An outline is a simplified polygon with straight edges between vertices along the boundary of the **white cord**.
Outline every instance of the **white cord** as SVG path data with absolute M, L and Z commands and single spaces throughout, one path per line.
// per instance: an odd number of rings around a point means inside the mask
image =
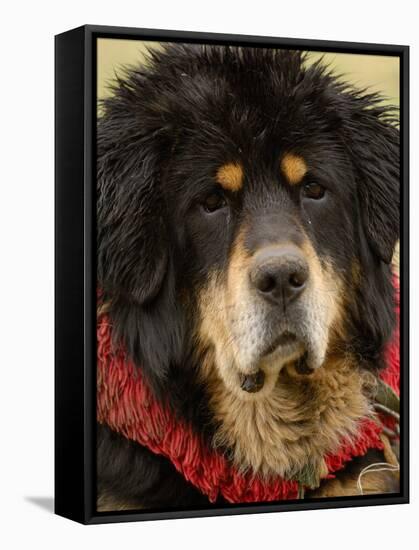
M 369 465 L 363 469 L 358 477 L 357 483 L 357 487 L 360 494 L 363 495 L 362 478 L 365 474 L 373 472 L 389 471 L 394 472 L 401 470 L 399 465 L 396 466 L 386 462 L 379 462 L 375 463 Z

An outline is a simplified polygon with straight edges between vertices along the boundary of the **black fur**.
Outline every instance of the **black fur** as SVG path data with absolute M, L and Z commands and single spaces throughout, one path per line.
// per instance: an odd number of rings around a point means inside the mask
M 302 206 L 306 228 L 320 258 L 331 256 L 340 275 L 355 293 L 346 313 L 347 346 L 369 369 L 381 368 L 383 347 L 393 330 L 393 293 L 389 263 L 399 234 L 399 140 L 393 112 L 381 106 L 379 96 L 353 90 L 329 73 L 321 62 L 304 69 L 304 57 L 298 52 L 263 49 L 172 45 L 150 55 L 149 68 L 132 68 L 115 84 L 113 96 L 104 101 L 98 127 L 98 284 L 109 307 L 117 339 L 122 341 L 138 366 L 143 369 L 158 398 L 165 400 L 200 431 L 211 431 L 211 418 L 206 406 L 206 390 L 197 384 L 195 374 L 200 365 L 192 337 L 195 315 L 194 296 L 210 267 L 224 268 L 232 241 L 245 214 L 263 212 L 266 217 L 277 202 L 295 208 L 297 198 L 273 187 L 280 152 L 291 148 L 306 157 L 312 167 L 310 177 L 332 186 L 334 198 L 321 206 Z M 99 491 L 133 499 L 151 507 L 202 502 L 202 497 L 183 482 L 164 459 L 153 456 L 136 444 L 118 441 L 105 429 L 99 429 Z M 221 218 L 208 231 L 194 207 L 209 192 L 211 179 L 220 163 L 240 157 L 247 175 L 248 198 L 232 199 L 231 221 L 225 224 Z M 362 271 L 355 290 L 351 265 L 355 258 Z
M 143 508 L 144 504 L 148 507 L 161 508 L 164 504 L 179 507 L 193 506 L 198 504 L 205 505 L 207 500 L 195 487 L 185 482 L 184 478 L 176 471 L 173 465 L 162 457 L 152 454 L 147 450 L 139 445 L 113 432 L 107 427 L 99 425 L 98 430 L 97 466 L 98 480 L 98 493 L 104 499 L 109 498 L 116 502 L 126 503 L 133 507 Z

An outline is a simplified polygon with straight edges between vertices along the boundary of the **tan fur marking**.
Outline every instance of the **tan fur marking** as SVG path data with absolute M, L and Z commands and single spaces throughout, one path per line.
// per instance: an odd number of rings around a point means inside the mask
M 214 362 L 209 355 L 203 367 L 211 397 L 211 406 L 217 419 L 221 424 L 214 441 L 214 446 L 226 446 L 232 449 L 232 460 L 241 471 L 249 469 L 266 477 L 273 475 L 290 477 L 298 473 L 309 461 L 322 478 L 326 473 L 324 454 L 336 452 L 342 439 L 355 433 L 359 420 L 369 413 L 368 401 L 364 393 L 364 382 L 362 374 L 350 360 L 330 361 L 311 376 L 294 375 L 286 369 L 281 372 L 275 388 L 263 401 L 243 401 L 227 389 L 214 367 Z
M 111 303 L 110 302 L 106 302 L 98 305 L 97 310 L 97 317 L 100 317 L 109 313 L 111 307 Z
M 326 262 L 326 266 L 322 267 L 314 248 L 310 241 L 306 238 L 301 247 L 307 261 L 310 267 L 310 278 L 313 279 L 316 289 L 322 289 L 322 308 L 327 309 L 330 322 L 329 330 L 325 336 L 328 340 L 328 346 L 329 350 L 338 339 L 345 339 L 345 328 L 343 324 L 343 311 L 345 303 L 345 291 L 344 282 L 340 274 L 335 270 L 331 261 Z M 318 305 L 313 308 L 313 314 Z
M 305 160 L 300 156 L 292 153 L 288 153 L 284 155 L 281 161 L 281 169 L 288 181 L 289 185 L 296 185 L 300 183 L 307 172 L 307 166 Z
M 137 503 L 132 502 L 123 500 L 108 494 L 104 493 L 97 497 L 96 508 L 97 512 L 109 512 L 131 510 L 139 510 L 144 508 Z
M 243 180 L 244 176 L 242 167 L 236 163 L 227 163 L 219 168 L 216 174 L 216 180 L 224 189 L 229 191 L 236 192 L 242 188 L 243 184 Z
M 352 280 L 355 286 L 359 286 L 361 282 L 362 275 L 360 262 L 356 259 L 352 260 L 351 269 Z
M 385 434 L 381 434 L 381 436 L 380 437 L 383 443 L 384 447 L 383 452 L 386 462 L 394 466 L 399 466 L 399 462 L 397 457 L 392 447 L 389 439 Z

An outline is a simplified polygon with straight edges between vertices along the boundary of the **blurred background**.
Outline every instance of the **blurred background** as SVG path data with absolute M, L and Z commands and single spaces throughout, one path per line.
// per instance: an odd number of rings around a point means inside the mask
M 313 63 L 321 57 L 336 73 L 341 75 L 346 81 L 359 88 L 366 88 L 370 91 L 379 92 L 384 96 L 383 103 L 399 107 L 399 58 L 395 56 L 379 56 L 359 54 L 310 52 L 307 63 Z M 147 41 L 112 39 L 107 38 L 97 40 L 97 98 L 102 99 L 108 97 L 111 93 L 110 86 L 115 78 L 115 74 L 120 73 L 124 66 L 140 65 L 146 63 L 147 49 L 158 49 L 162 48 L 162 43 L 155 41 Z M 393 261 L 394 267 L 397 272 L 399 268 L 399 251 L 397 246 Z

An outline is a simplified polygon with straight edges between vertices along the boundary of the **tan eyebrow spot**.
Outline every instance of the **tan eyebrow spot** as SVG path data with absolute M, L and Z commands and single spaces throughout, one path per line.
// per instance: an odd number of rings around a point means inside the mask
M 284 155 L 281 161 L 281 169 L 288 181 L 289 185 L 295 185 L 301 182 L 303 178 L 306 174 L 308 169 L 305 160 L 300 156 L 292 153 L 288 153 Z
M 244 176 L 242 167 L 239 164 L 231 162 L 221 166 L 217 171 L 216 176 L 216 181 L 226 190 L 235 192 L 241 189 L 243 185 L 243 180 Z

